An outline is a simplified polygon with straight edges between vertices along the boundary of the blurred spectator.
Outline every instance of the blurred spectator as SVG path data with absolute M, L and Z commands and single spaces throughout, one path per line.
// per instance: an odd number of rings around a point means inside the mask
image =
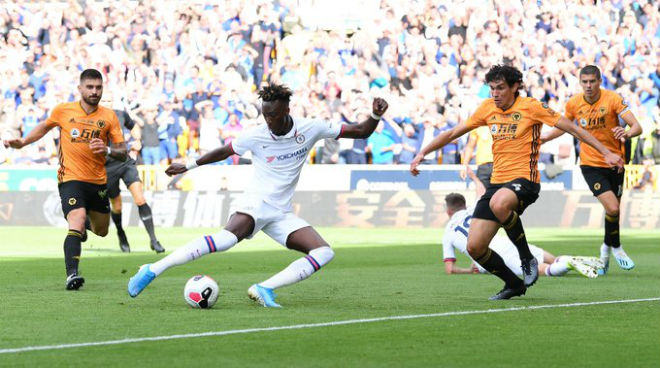
M 410 164 L 416 155 L 420 148 L 418 139 L 414 128 L 412 124 L 404 124 L 403 129 L 403 133 L 401 141 L 402 150 L 399 156 L 399 163 L 406 164 Z
M 385 129 L 385 122 L 381 120 L 373 133 L 367 140 L 367 144 L 368 150 L 371 154 L 373 164 L 394 164 L 394 153 L 396 145 L 395 140 L 391 131 Z
M 156 116 L 157 112 L 155 107 L 149 107 L 144 110 L 142 115 L 138 114 L 136 117 L 136 122 L 141 128 L 141 154 L 144 164 L 149 165 L 159 164 L 161 161 L 161 151 L 159 135 L 159 126 L 156 121 Z
M 653 159 L 649 157 L 644 160 L 644 171 L 638 183 L 635 184 L 633 188 L 639 190 L 653 189 L 655 187 L 657 178 L 656 179 L 656 174 L 654 165 L 655 163 Z

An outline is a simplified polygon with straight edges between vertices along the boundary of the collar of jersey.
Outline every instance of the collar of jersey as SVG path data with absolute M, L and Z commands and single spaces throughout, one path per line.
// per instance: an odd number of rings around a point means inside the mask
M 521 97 L 520 95 L 518 96 L 516 96 L 513 103 L 510 107 L 505 110 L 504 110 L 500 108 L 496 108 L 499 110 L 503 113 L 505 113 L 513 108 L 519 101 Z
M 591 106 L 592 106 L 599 102 L 603 95 L 603 91 L 601 88 L 600 94 L 598 99 L 592 103 L 586 100 L 584 93 L 582 93 L 582 100 Z
M 298 134 L 297 129 L 297 125 L 294 119 L 292 117 L 292 126 L 289 132 L 286 134 L 282 136 L 278 136 L 274 134 L 267 128 L 270 135 L 272 139 L 276 141 L 279 140 L 288 139 L 293 137 L 297 137 Z

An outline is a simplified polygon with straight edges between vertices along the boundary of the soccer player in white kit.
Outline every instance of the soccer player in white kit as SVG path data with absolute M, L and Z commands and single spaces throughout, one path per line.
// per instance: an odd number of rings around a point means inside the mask
M 318 119 L 292 118 L 289 114 L 289 103 L 292 92 L 282 85 L 270 84 L 258 92 L 262 102 L 262 112 L 266 123 L 249 129 L 229 144 L 218 148 L 187 164 L 173 163 L 165 170 L 169 176 L 183 173 L 200 165 L 221 161 L 234 154 L 241 155 L 251 150 L 255 174 L 224 229 L 217 233 L 196 239 L 153 264 L 146 264 L 128 281 L 128 294 L 135 297 L 156 277 L 171 267 L 184 264 L 210 253 L 228 250 L 243 239 L 251 237 L 261 230 L 276 241 L 290 249 L 306 254 L 272 277 L 260 283 L 252 285 L 248 290 L 248 296 L 265 307 L 281 307 L 276 302 L 273 290 L 299 282 L 307 278 L 333 259 L 334 253 L 326 241 L 305 221 L 292 213 L 292 197 L 302 169 L 310 151 L 318 140 L 329 138 L 368 138 L 389 106 L 383 98 L 374 98 L 371 116 L 362 123 L 355 125 L 341 124 Z
M 467 250 L 467 237 L 475 206 L 466 207 L 466 201 L 463 195 L 456 193 L 450 193 L 445 197 L 446 213 L 450 218 L 445 228 L 442 241 L 443 249 L 443 258 L 446 273 L 450 274 L 461 273 L 489 273 L 471 258 Z M 604 266 L 597 257 L 582 257 L 562 256 L 556 257 L 543 249 L 531 244 L 530 251 L 537 260 L 539 274 L 544 274 L 548 276 L 563 276 L 571 269 L 589 278 L 594 278 L 598 277 L 597 268 Z M 518 250 L 508 237 L 496 235 L 490 242 L 489 247 L 500 255 L 509 269 L 519 276 L 523 274 Z M 455 266 L 456 260 L 456 249 L 472 260 L 472 266 L 468 268 L 462 268 Z M 475 182 L 478 199 L 485 190 L 482 184 L 473 172 L 468 168 L 467 172 L 471 179 Z

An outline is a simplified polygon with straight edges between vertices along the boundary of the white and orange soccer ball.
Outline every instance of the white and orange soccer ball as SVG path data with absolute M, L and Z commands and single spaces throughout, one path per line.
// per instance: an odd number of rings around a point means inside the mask
M 192 308 L 203 308 L 201 309 L 211 308 L 216 303 L 219 293 L 219 288 L 217 283 L 211 277 L 204 275 L 196 275 L 188 280 L 184 288 L 184 299 Z

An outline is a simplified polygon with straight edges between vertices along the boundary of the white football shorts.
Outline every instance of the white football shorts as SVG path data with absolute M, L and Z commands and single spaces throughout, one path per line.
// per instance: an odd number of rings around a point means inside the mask
M 244 198 L 240 198 L 230 215 L 237 212 L 248 214 L 255 220 L 255 226 L 253 232 L 248 238 L 252 238 L 257 232 L 262 231 L 277 242 L 286 247 L 286 243 L 288 236 L 293 232 L 304 227 L 311 226 L 306 221 L 300 218 L 290 211 L 285 211 L 277 208 L 265 202 L 262 198 L 245 196 Z

